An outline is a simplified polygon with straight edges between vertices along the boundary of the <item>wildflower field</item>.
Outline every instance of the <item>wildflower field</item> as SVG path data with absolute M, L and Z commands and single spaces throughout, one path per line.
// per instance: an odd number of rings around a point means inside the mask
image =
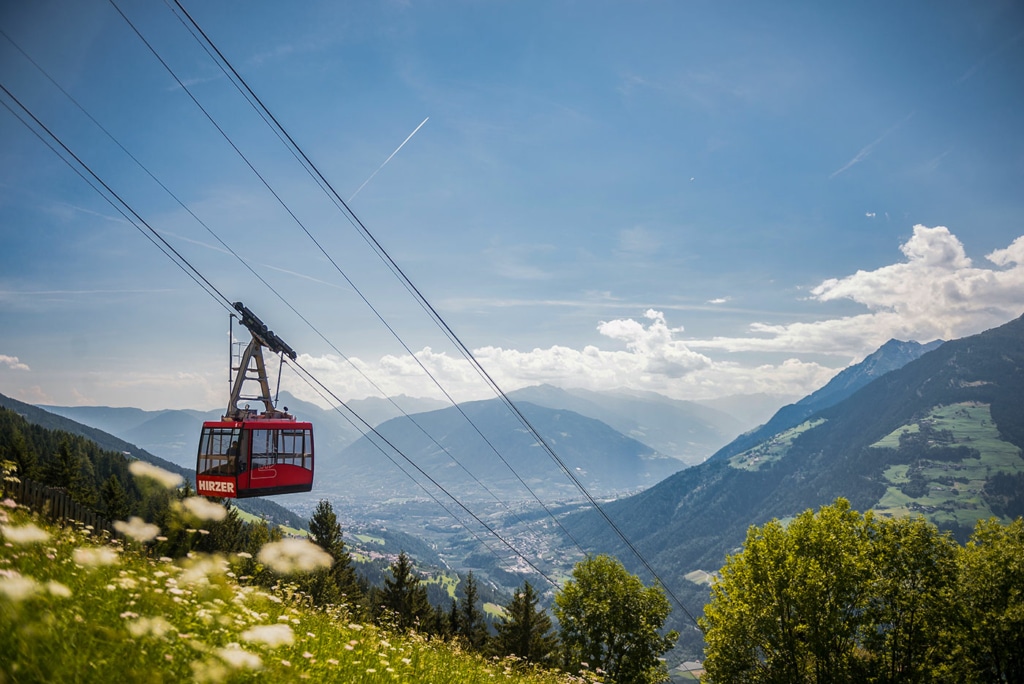
M 489 660 L 461 650 L 456 644 L 429 640 L 412 633 L 395 635 L 351 620 L 345 608 L 313 609 L 294 588 L 283 581 L 270 588 L 247 585 L 245 579 L 257 564 L 291 562 L 300 570 L 304 556 L 293 544 L 266 548 L 258 557 L 193 554 L 179 560 L 149 556 L 141 539 L 158 532 L 133 521 L 123 524 L 127 542 L 95 537 L 80 526 L 53 526 L 8 499 L 0 509 L 0 682 L 218 682 L 257 681 L 404 682 L 465 683 L 503 681 L 526 682 L 571 682 L 592 681 L 521 667 L 513 660 Z

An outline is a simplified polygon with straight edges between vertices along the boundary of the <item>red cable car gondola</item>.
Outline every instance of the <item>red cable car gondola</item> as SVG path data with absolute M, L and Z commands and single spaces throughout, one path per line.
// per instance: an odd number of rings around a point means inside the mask
M 242 355 L 237 368 L 227 409 L 221 421 L 204 421 L 197 456 L 196 479 L 198 494 L 207 496 L 237 498 L 303 492 L 312 490 L 314 457 L 312 423 L 298 421 L 291 414 L 276 409 L 272 400 L 262 351 L 264 346 L 274 353 L 286 355 L 294 360 L 297 354 L 239 301 L 233 305 L 240 314 L 241 323 L 251 332 L 252 339 Z M 258 381 L 262 393 L 258 396 L 242 396 L 242 388 L 246 381 Z M 262 413 L 237 406 L 241 400 L 261 400 L 265 406 Z

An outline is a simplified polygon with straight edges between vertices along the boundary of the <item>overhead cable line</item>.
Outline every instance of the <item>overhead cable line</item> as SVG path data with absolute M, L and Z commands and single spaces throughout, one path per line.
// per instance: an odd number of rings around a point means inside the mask
M 144 172 L 216 240 L 301 320 L 308 326 L 375 389 L 383 396 L 386 396 L 383 390 L 357 365 L 352 362 L 332 341 L 301 313 L 272 285 L 260 274 L 169 188 L 158 178 L 44 69 L 15 41 L 0 28 L 0 33 L 58 89 Z M 422 427 L 420 423 L 406 412 L 392 399 L 388 397 L 389 401 L 429 439 L 492 497 L 497 502 L 507 508 L 509 507 L 483 482 Z M 520 524 L 526 526 L 525 522 L 510 510 Z
M 443 492 L 476 521 L 481 526 L 496 538 L 517 556 L 522 559 L 538 574 L 553 586 L 558 587 L 557 583 L 535 565 L 526 555 L 519 551 L 490 525 L 483 520 L 408 456 L 373 426 L 352 410 L 332 391 L 294 359 L 288 363 L 300 370 L 335 401 L 340 405 L 345 405 L 346 409 L 356 417 L 363 426 L 402 458 L 432 484 Z M 411 478 L 454 518 L 461 523 L 458 518 L 419 482 Z M 398 465 L 386 450 L 371 439 L 370 442 L 397 466 Z M 409 475 L 400 465 L 399 469 Z
M 229 252 L 238 260 L 258 279 L 304 322 L 338 353 L 347 360 L 347 358 L 325 335 L 308 320 L 268 282 L 239 255 L 207 224 L 201 219 L 181 200 L 143 164 L 109 131 L 87 111 L 84 107 L 29 55 L 7 34 L 0 28 L 0 33 L 27 59 L 56 87 L 87 117 L 138 166 L 202 226 Z M 382 450 L 389 459 L 406 475 L 427 492 L 442 508 L 458 522 L 464 526 L 474 537 L 494 555 L 501 564 L 505 561 L 482 539 L 459 519 L 447 506 L 440 501 L 420 483 L 406 471 L 385 451 L 379 445 L 375 444 L 377 448 Z M 522 558 L 525 562 L 536 570 L 540 575 L 553 584 L 553 581 L 533 565 L 526 556 L 515 549 L 505 540 L 500 537 L 500 535 L 496 535 L 507 545 L 512 549 L 513 553 Z M 469 471 L 456 459 L 452 455 L 452 460 L 456 462 L 461 467 L 489 493 L 497 500 L 497 496 L 483 483 L 474 475 Z M 409 415 L 402 411 L 416 426 L 442 450 L 451 455 L 445 447 L 440 444 L 430 435 Z M 366 426 L 370 427 L 368 423 L 364 420 L 354 411 L 338 399 L 340 405 L 341 405 Z M 464 508 L 467 508 L 456 500 L 455 497 L 442 487 L 439 488 L 454 501 Z M 357 371 L 369 382 L 375 387 L 375 383 L 353 364 Z M 197 270 L 185 261 L 189 268 L 197 274 L 201 276 Z M 183 268 L 195 281 L 196 277 L 189 270 Z M 173 251 L 169 244 L 162 237 L 159 239 Z M 114 205 L 115 209 L 127 217 L 127 216 L 118 206 Z M 217 294 L 225 301 L 229 301 L 218 290 Z M 345 417 L 353 426 L 359 429 L 346 415 Z M 130 210 L 127 204 L 121 199 L 121 203 Z M 471 515 L 479 521 L 478 517 L 470 511 Z M 404 453 L 398 451 L 407 460 L 409 460 Z M 47 143 L 56 154 L 57 150 Z M 341 413 L 336 405 L 335 410 Z M 147 235 L 152 242 L 152 236 Z M 51 132 L 51 137 L 56 138 Z M 93 174 L 98 181 L 98 176 Z M 83 175 L 82 178 L 89 182 Z M 130 212 L 138 216 L 134 211 Z M 68 148 L 61 143 L 62 147 Z M 525 524 L 521 519 L 520 523 Z M 43 140 L 44 144 L 48 141 Z M 184 261 L 183 257 L 178 256 Z M 364 430 L 360 431 L 365 434 Z M 231 307 L 227 307 L 231 311 Z M 371 428 L 372 432 L 376 432 Z M 80 177 L 83 174 L 79 173 Z M 207 279 L 203 278 L 204 282 Z
M 0 83 L 0 90 L 19 108 L 20 114 L 6 101 L 0 102 L 14 116 L 130 223 L 145 236 L 205 291 L 230 313 L 234 311 L 229 299 L 140 215 L 85 162 L 72 151 L 59 137 L 26 107 L 7 87 Z M 540 569 L 525 555 L 448 491 L 360 416 L 345 404 L 306 368 L 294 363 L 307 377 L 328 393 L 380 439 L 401 456 L 471 516 L 485 529 L 553 586 L 559 585 Z M 422 485 L 420 486 L 453 518 L 463 524 L 455 514 Z M 502 558 L 467 525 L 467 530 L 502 562 Z M 390 460 L 395 461 L 383 448 L 375 444 Z M 26 116 L 30 118 L 36 127 L 29 124 Z M 45 138 L 40 129 L 47 134 Z
M 78 175 L 84 180 L 134 227 L 155 245 L 194 281 L 229 312 L 233 310 L 229 300 L 154 228 L 143 218 L 86 163 L 64 144 L 58 136 L 32 113 L 7 87 L 0 83 L 0 90 L 27 116 L 36 124 L 36 129 L 5 101 L 4 106 Z M 39 128 L 46 133 L 46 138 L 41 134 Z M 139 224 L 145 227 L 145 231 Z
M 410 293 L 432 321 L 438 326 L 477 372 L 489 383 L 495 393 L 509 403 L 503 392 L 483 369 L 472 354 L 365 226 L 304 151 L 252 89 L 178 0 L 173 1 L 188 20 L 186 27 L 257 113 L 266 122 L 313 179 L 324 191 L 367 243 Z M 581 545 L 488 438 L 421 360 L 361 291 L 348 277 L 313 235 L 300 223 L 302 229 L 409 355 L 493 452 L 537 502 L 579 551 L 584 552 Z M 537 439 L 550 454 L 550 448 L 531 425 L 519 420 Z M 389 396 L 381 393 L 407 417 L 411 419 Z M 183 89 L 187 87 L 171 72 Z M 491 491 L 481 483 L 485 490 Z
M 173 0 L 175 4 L 218 55 L 237 80 L 266 113 L 304 161 L 304 165 L 316 176 L 323 187 L 343 210 L 377 254 L 400 280 L 423 308 L 519 421 L 532 435 L 606 522 L 671 598 L 696 626 L 697 621 L 660 577 L 649 562 L 630 540 L 578 478 L 571 471 L 548 443 L 484 368 L 471 352 L 358 217 L 278 120 L 255 93 L 178 0 Z
M 394 329 L 373 305 L 361 290 L 349 277 L 298 217 L 247 157 L 238 147 L 194 95 L 188 87 L 177 75 L 121 9 L 114 0 L 108 0 L 122 18 L 178 84 L 224 138 L 279 203 L 337 271 L 377 317 L 385 327 L 401 345 L 452 404 L 490 448 L 524 487 L 542 507 L 549 516 L 581 553 L 585 551 L 575 538 L 554 515 L 547 506 L 511 465 L 500 452 L 472 420 L 466 415 L 464 410 L 426 367 Z M 378 249 L 383 250 L 373 237 L 362 225 L 358 218 L 348 208 L 344 201 L 334 190 L 293 139 L 249 88 L 233 68 L 225 61 L 227 65 L 256 100 L 260 107 L 274 122 L 273 126 L 280 130 L 279 139 L 283 133 L 282 142 L 289 141 L 285 144 L 294 148 L 293 155 L 298 153 L 308 166 L 307 172 L 314 173 L 319 177 L 326 186 L 325 191 L 329 191 L 340 203 L 339 208 L 344 208 L 348 213 L 362 229 L 360 234 L 364 236 L 364 240 L 372 241 L 371 247 L 375 244 Z M 405 283 L 407 288 L 412 287 L 410 291 L 422 307 L 426 303 L 426 309 L 439 319 L 437 315 L 419 292 L 400 270 L 395 274 L 400 276 L 400 280 Z M 447 449 L 438 444 L 452 459 L 462 469 L 501 504 L 507 507 L 507 503 L 498 498 L 488 487 L 467 469 L 463 464 L 453 457 Z M 382 394 L 421 430 L 423 429 L 420 425 L 389 397 L 382 392 Z M 383 256 L 397 269 L 397 265 L 386 252 L 382 252 Z M 223 56 L 212 42 L 203 34 L 217 54 Z M 203 30 L 188 17 L 200 32 Z M 264 120 L 268 125 L 272 124 L 264 116 Z M 510 510 L 514 516 L 518 519 L 518 515 Z M 179 5 L 184 13 L 188 13 Z M 305 317 L 299 316 L 305 321 Z M 433 439 L 428 433 L 428 437 Z M 475 363 L 475 359 L 471 360 Z

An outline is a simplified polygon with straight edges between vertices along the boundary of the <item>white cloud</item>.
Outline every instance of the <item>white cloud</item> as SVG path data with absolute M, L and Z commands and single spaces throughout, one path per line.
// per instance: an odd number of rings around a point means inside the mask
M 623 318 L 599 323 L 598 332 L 624 349 L 610 350 L 588 345 L 579 350 L 559 345 L 525 351 L 489 346 L 473 350 L 473 354 L 494 381 L 505 391 L 542 383 L 596 390 L 625 388 L 654 391 L 680 399 L 710 398 L 735 393 L 768 392 L 794 394 L 811 392 L 832 377 L 837 369 L 791 359 L 776 365 L 742 366 L 734 362 L 718 362 L 693 350 L 678 337 L 684 329 L 669 327 L 662 311 L 647 310 L 646 322 Z M 421 367 L 421 363 L 457 402 L 494 396 L 467 361 L 425 348 L 415 356 L 386 356 L 371 364 L 354 358 L 348 363 L 336 357 L 300 357 L 300 362 L 343 398 L 404 394 L 445 399 Z M 313 402 L 318 398 L 297 387 L 289 391 Z M 361 374 L 373 379 L 379 391 Z
M 0 365 L 4 365 L 13 370 L 29 371 L 30 369 L 28 365 L 19 361 L 18 357 L 0 354 Z
M 924 342 L 939 338 L 952 339 L 976 333 L 1019 316 L 1024 308 L 1024 237 L 1017 238 L 1008 248 L 993 251 L 986 259 L 999 268 L 976 267 L 967 255 L 960 240 L 946 228 L 916 225 L 912 237 L 900 248 L 907 261 L 824 281 L 810 291 L 813 298 L 821 302 L 849 300 L 865 306 L 868 313 L 813 322 L 781 325 L 751 324 L 751 337 L 688 341 L 691 347 L 737 351 L 779 351 L 863 355 L 872 351 L 890 338 L 911 339 Z
M 825 384 L 839 368 L 797 358 L 802 353 L 837 355 L 837 366 L 862 358 L 891 338 L 927 342 L 938 338 L 951 339 L 979 332 L 1018 316 L 1024 308 L 1024 236 L 986 256 L 992 267 L 974 266 L 959 239 L 946 228 L 917 226 L 901 249 L 904 261 L 822 282 L 811 290 L 811 299 L 823 303 L 848 300 L 864 306 L 865 314 L 778 325 L 751 323 L 748 336 L 685 340 L 682 327 L 670 327 L 661 311 L 647 310 L 643 320 L 619 319 L 599 322 L 597 330 L 616 350 L 588 344 L 581 349 L 558 345 L 526 351 L 489 346 L 473 350 L 474 356 L 503 390 L 542 383 L 596 390 L 627 388 L 655 391 L 681 399 L 703 399 L 737 393 L 807 394 Z M 344 399 L 384 394 L 446 398 L 423 371 L 424 367 L 457 402 L 494 396 L 470 364 L 460 357 L 426 348 L 412 356 L 384 356 L 376 361 L 302 356 L 300 361 Z M 771 363 L 722 357 L 721 352 L 784 353 L 787 360 Z M 314 402 L 319 398 L 297 386 L 292 392 Z

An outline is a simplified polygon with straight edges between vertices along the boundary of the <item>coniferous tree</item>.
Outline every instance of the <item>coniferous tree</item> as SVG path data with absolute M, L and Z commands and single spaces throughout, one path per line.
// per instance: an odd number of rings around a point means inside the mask
M 501 657 L 513 655 L 530 662 L 545 665 L 552 664 L 558 644 L 557 638 L 552 631 L 552 621 L 544 609 L 538 607 L 539 597 L 529 582 L 525 582 L 523 588 L 515 592 L 511 601 L 505 608 L 506 614 L 496 626 L 497 635 L 492 642 L 494 654 Z
M 398 628 L 403 630 L 414 629 L 427 620 L 432 611 L 427 598 L 426 589 L 420 583 L 420 579 L 416 576 L 409 556 L 402 550 L 395 562 L 390 566 L 391 578 L 385 577 L 381 599 L 384 609 L 390 612 Z
M 206 521 L 201 523 L 201 529 L 207 530 L 208 534 L 200 535 L 193 550 L 209 553 L 218 552 L 236 552 L 244 550 L 246 538 L 245 531 L 246 524 L 239 515 L 238 509 L 233 506 L 227 506 L 225 500 L 219 500 L 221 504 L 225 505 L 227 512 L 223 519 Z
M 347 604 L 352 612 L 361 612 L 358 608 L 361 604 L 363 597 L 350 556 L 344 545 L 342 531 L 330 501 L 320 500 L 309 522 L 310 538 L 330 555 L 334 561 L 331 568 L 312 573 L 306 578 L 305 589 L 313 598 L 314 602 L 321 605 L 334 604 L 332 605 Z
M 34 479 L 40 476 L 38 464 L 38 458 L 25 436 L 24 432 L 16 424 L 12 424 L 8 435 L 4 458 L 13 461 L 17 467 L 16 476 L 20 478 Z
M 458 608 L 458 604 L 456 599 L 452 597 L 447 621 L 448 635 L 451 637 L 457 637 L 460 633 L 460 614 Z
M 100 490 L 99 502 L 100 508 L 100 513 L 110 520 L 122 520 L 127 519 L 131 506 L 127 493 L 120 480 L 117 476 L 112 474 L 106 480 Z
M 446 640 L 452 635 L 449 616 L 445 610 L 439 605 L 435 605 L 431 607 L 431 612 L 427 619 L 426 626 L 426 631 L 428 635 Z
M 94 503 L 96 498 L 95 491 L 91 478 L 93 474 L 92 465 L 85 455 L 79 440 L 73 440 L 69 435 L 60 440 L 53 458 L 46 463 L 43 469 L 43 482 L 50 486 L 65 489 L 71 497 L 80 503 L 88 505 Z
M 473 573 L 469 572 L 466 579 L 463 598 L 460 602 L 458 613 L 458 628 L 455 632 L 466 641 L 470 648 L 478 651 L 483 649 L 487 642 L 488 632 L 483 613 L 476 605 L 479 599 L 477 585 Z

